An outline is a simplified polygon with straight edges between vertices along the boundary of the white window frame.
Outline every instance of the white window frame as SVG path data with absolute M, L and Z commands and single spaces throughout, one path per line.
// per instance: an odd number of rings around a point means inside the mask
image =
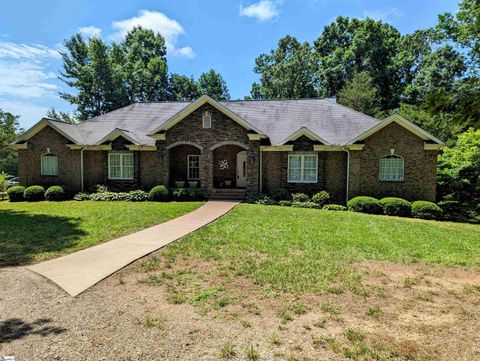
M 393 154 L 387 154 L 389 155 L 385 155 L 380 158 L 379 169 L 379 180 L 383 182 L 403 182 L 405 178 L 405 162 L 403 157 L 399 155 Z M 402 160 L 401 161 L 401 168 L 400 177 L 396 179 L 391 178 L 391 174 L 389 178 L 388 176 L 390 174 L 385 174 L 385 172 L 384 171 L 382 175 L 382 167 L 384 166 L 383 161 L 388 158 L 393 158 Z M 394 169 L 391 166 L 390 169 Z M 395 173 L 397 172 L 392 172 Z
M 135 168 L 134 159 L 134 155 L 133 153 L 125 152 L 110 152 L 108 155 L 108 178 L 112 180 L 133 180 L 134 178 L 134 166 Z M 113 177 L 111 174 L 111 156 L 113 156 L 114 155 L 119 155 L 120 157 L 120 177 Z M 124 177 L 124 166 L 123 161 L 124 157 L 128 157 L 126 156 L 131 156 L 132 158 L 132 176 L 130 177 Z
M 318 181 L 318 153 L 292 153 L 288 155 L 287 166 L 287 182 L 290 183 L 317 183 Z M 316 165 L 315 170 L 315 180 L 304 180 L 304 173 L 305 169 L 304 164 L 304 160 L 306 156 L 314 156 L 315 158 Z M 301 179 L 299 180 L 291 180 L 290 177 L 290 158 L 292 157 L 301 157 L 301 164 L 299 169 L 301 170 Z
M 44 176 L 58 176 L 59 172 L 59 159 L 57 154 L 50 153 L 46 153 L 41 156 L 41 175 Z M 47 157 L 53 159 L 53 158 L 56 159 L 56 165 L 54 171 L 55 172 L 47 173 L 46 174 L 46 170 L 44 168 L 44 158 Z
M 207 113 L 202 116 L 202 127 L 208 129 L 212 128 L 212 118 L 211 114 Z M 209 119 L 208 120 L 208 121 L 205 120 Z
M 187 180 L 199 180 L 200 178 L 200 155 L 188 155 L 187 158 Z M 191 178 L 190 175 L 190 160 L 193 156 L 194 157 L 198 158 L 198 172 L 199 176 L 196 178 Z

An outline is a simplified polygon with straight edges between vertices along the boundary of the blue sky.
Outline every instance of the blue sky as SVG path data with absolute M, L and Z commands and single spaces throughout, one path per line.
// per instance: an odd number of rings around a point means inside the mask
M 58 92 L 67 88 L 57 78 L 62 63 L 57 51 L 62 49 L 62 41 L 79 31 L 88 36 L 99 36 L 108 41 L 118 39 L 134 25 L 143 25 L 161 33 L 167 39 L 169 71 L 197 77 L 203 72 L 213 68 L 221 73 L 227 82 L 233 100 L 249 94 L 251 85 L 257 78 L 253 71 L 255 57 L 275 47 L 278 40 L 286 34 L 292 35 L 303 41 L 312 41 L 318 37 L 324 27 L 340 15 L 363 18 L 367 16 L 388 22 L 404 33 L 434 25 L 438 14 L 446 11 L 455 12 L 459 0 L 253 0 L 157 0 L 129 1 L 89 0 L 77 1 L 55 0 L 2 0 L 0 16 L 0 108 L 22 116 L 20 122 L 23 128 L 28 128 L 44 116 L 47 109 L 53 106 L 59 110 L 70 111 L 72 107 L 58 97 Z

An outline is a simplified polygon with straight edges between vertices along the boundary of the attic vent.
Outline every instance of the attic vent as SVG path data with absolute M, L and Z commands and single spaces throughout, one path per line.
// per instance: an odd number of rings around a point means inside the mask
M 207 111 L 208 112 L 204 112 L 202 119 L 202 124 L 203 128 L 211 128 L 212 126 L 212 122 L 211 113 Z

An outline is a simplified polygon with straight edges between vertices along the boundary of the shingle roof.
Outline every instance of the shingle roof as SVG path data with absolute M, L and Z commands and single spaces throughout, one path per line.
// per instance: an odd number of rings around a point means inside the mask
M 343 106 L 323 99 L 299 99 L 297 100 L 260 100 L 238 101 L 224 101 L 218 102 L 266 134 L 269 138 L 272 145 L 280 144 L 284 140 L 304 126 L 332 145 L 343 145 L 380 121 L 376 119 Z M 91 119 L 75 126 L 59 122 L 55 123 L 66 133 L 76 140 L 78 144 L 89 145 L 97 144 L 100 140 L 116 129 L 120 129 L 130 133 L 138 143 L 144 145 L 155 145 L 155 140 L 148 136 L 152 130 L 160 126 L 184 108 L 191 102 L 151 102 L 133 104 Z

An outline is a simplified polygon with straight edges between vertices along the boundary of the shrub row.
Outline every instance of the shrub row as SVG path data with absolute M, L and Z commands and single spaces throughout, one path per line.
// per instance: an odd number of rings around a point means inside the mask
M 49 187 L 45 192 L 45 187 L 34 185 L 26 188 L 22 186 L 16 186 L 10 187 L 7 191 L 9 201 L 13 202 L 24 201 L 35 202 L 44 200 L 51 201 L 61 201 L 67 199 L 68 195 L 64 188 L 60 186 L 53 186 Z
M 94 201 L 121 201 L 134 202 L 153 201 L 164 202 L 172 200 L 177 201 L 202 201 L 208 199 L 208 193 L 200 189 L 193 189 L 177 188 L 170 191 L 166 186 L 160 185 L 152 188 L 148 193 L 141 190 L 136 190 L 128 192 L 112 192 L 105 188 L 96 188 L 102 191 L 90 194 L 86 193 L 78 193 L 74 198 L 74 200 L 81 201 L 89 200 Z
M 321 191 L 310 196 L 304 193 L 292 193 L 282 187 L 273 191 L 270 196 L 264 195 L 260 196 L 252 195 L 247 196 L 246 201 L 247 203 L 251 203 L 265 205 L 276 205 L 300 208 L 325 209 L 339 211 L 346 211 L 347 209 L 345 206 L 337 204 L 326 204 L 330 198 L 329 192 Z
M 304 193 L 292 193 L 284 188 L 280 188 L 275 190 L 271 193 L 271 199 L 276 202 L 288 201 L 297 202 L 312 202 L 320 206 L 321 206 L 327 203 L 330 197 L 329 193 L 325 191 L 321 191 L 314 194 L 310 199 L 310 196 Z
M 411 203 L 401 198 L 391 197 L 387 197 L 380 200 L 372 197 L 363 196 L 359 196 L 351 199 L 348 203 L 348 210 L 358 212 L 373 214 L 383 214 L 393 216 L 408 217 L 413 216 L 414 218 L 429 219 L 440 219 L 442 216 L 442 210 L 436 203 L 425 201 L 415 201 Z

